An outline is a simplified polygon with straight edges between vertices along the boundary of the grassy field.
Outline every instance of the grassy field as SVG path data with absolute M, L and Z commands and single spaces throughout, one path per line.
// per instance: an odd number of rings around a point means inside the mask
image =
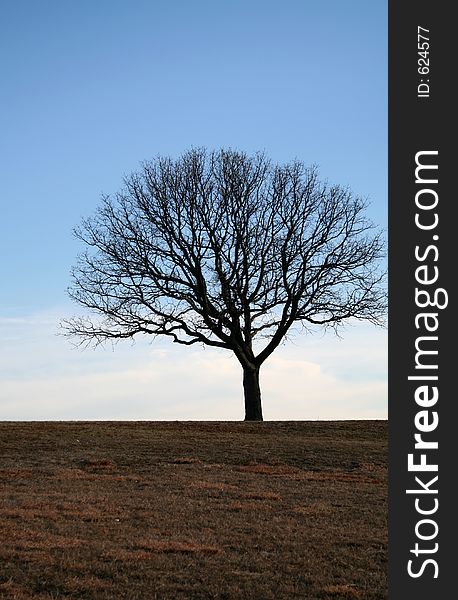
M 380 421 L 338 422 L 203 423 L 195 422 L 0 423 L 0 598 L 19 599 L 79 598 L 84 599 L 294 599 L 379 599 L 387 597 L 387 423 Z

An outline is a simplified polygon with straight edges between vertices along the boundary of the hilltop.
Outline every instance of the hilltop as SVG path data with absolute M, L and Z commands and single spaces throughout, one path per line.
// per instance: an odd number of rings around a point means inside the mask
M 0 423 L 0 598 L 44 600 L 54 598 L 115 599 L 292 599 L 381 599 L 387 596 L 387 421 L 381 421 L 219 423 L 207 422 L 68 422 Z

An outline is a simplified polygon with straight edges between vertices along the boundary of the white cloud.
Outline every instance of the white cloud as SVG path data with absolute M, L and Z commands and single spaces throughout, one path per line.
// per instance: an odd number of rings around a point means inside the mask
M 144 339 L 135 344 L 121 343 L 113 351 L 109 348 L 81 350 L 72 348 L 67 339 L 56 336 L 59 317 L 55 311 L 50 313 L 12 319 L 0 318 L 0 333 L 3 343 L 0 352 L 0 420 L 89 420 L 93 419 L 162 420 L 238 420 L 243 418 L 242 373 L 236 360 L 230 353 L 207 348 L 184 348 L 159 339 L 152 344 Z M 262 367 L 261 376 L 264 415 L 267 420 L 382 418 L 387 417 L 386 332 L 364 325 L 357 325 L 348 329 L 343 340 L 331 336 L 297 336 L 293 342 L 279 348 Z

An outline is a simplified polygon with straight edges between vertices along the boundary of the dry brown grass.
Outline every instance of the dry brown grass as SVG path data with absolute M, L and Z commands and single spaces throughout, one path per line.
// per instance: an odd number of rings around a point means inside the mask
M 386 598 L 387 423 L 367 422 L 200 423 L 0 423 L 0 598 L 11 600 L 78 599 L 93 600 L 242 599 L 369 600 Z
M 357 599 L 361 598 L 360 592 L 354 587 L 345 583 L 344 585 L 335 585 L 327 586 L 323 589 L 326 593 L 335 598 L 348 598 Z

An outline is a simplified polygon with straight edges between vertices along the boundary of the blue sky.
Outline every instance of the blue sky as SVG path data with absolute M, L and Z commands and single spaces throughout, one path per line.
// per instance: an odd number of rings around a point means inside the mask
M 2 56 L 0 130 L 1 207 L 0 234 L 0 333 L 2 337 L 0 418 L 240 418 L 242 410 L 241 389 L 236 363 L 225 354 L 204 350 L 185 353 L 167 343 L 140 344 L 80 353 L 55 334 L 59 318 L 76 311 L 66 296 L 70 268 L 80 247 L 70 234 L 73 226 L 96 209 L 101 193 L 114 193 L 121 185 L 123 176 L 138 168 L 140 162 L 158 154 L 177 155 L 192 146 L 231 147 L 251 152 L 263 150 L 279 163 L 296 158 L 318 165 L 323 179 L 346 185 L 372 202 L 368 215 L 385 229 L 387 221 L 387 10 L 386 1 L 227 1 L 59 1 L 5 0 L 0 6 L 0 52 Z M 263 386 L 265 414 L 274 418 L 317 418 L 386 417 L 386 332 L 355 325 L 342 342 L 329 335 L 315 339 L 298 336 L 293 346 L 280 349 Z M 196 394 L 184 403 L 185 390 L 161 391 L 166 381 L 156 377 L 169 369 Z M 269 377 L 277 369 L 276 379 L 295 380 L 294 388 L 277 389 Z M 191 374 L 199 367 L 209 373 L 196 382 Z M 122 382 L 112 375 L 126 372 Z M 309 366 L 320 370 L 312 377 Z

